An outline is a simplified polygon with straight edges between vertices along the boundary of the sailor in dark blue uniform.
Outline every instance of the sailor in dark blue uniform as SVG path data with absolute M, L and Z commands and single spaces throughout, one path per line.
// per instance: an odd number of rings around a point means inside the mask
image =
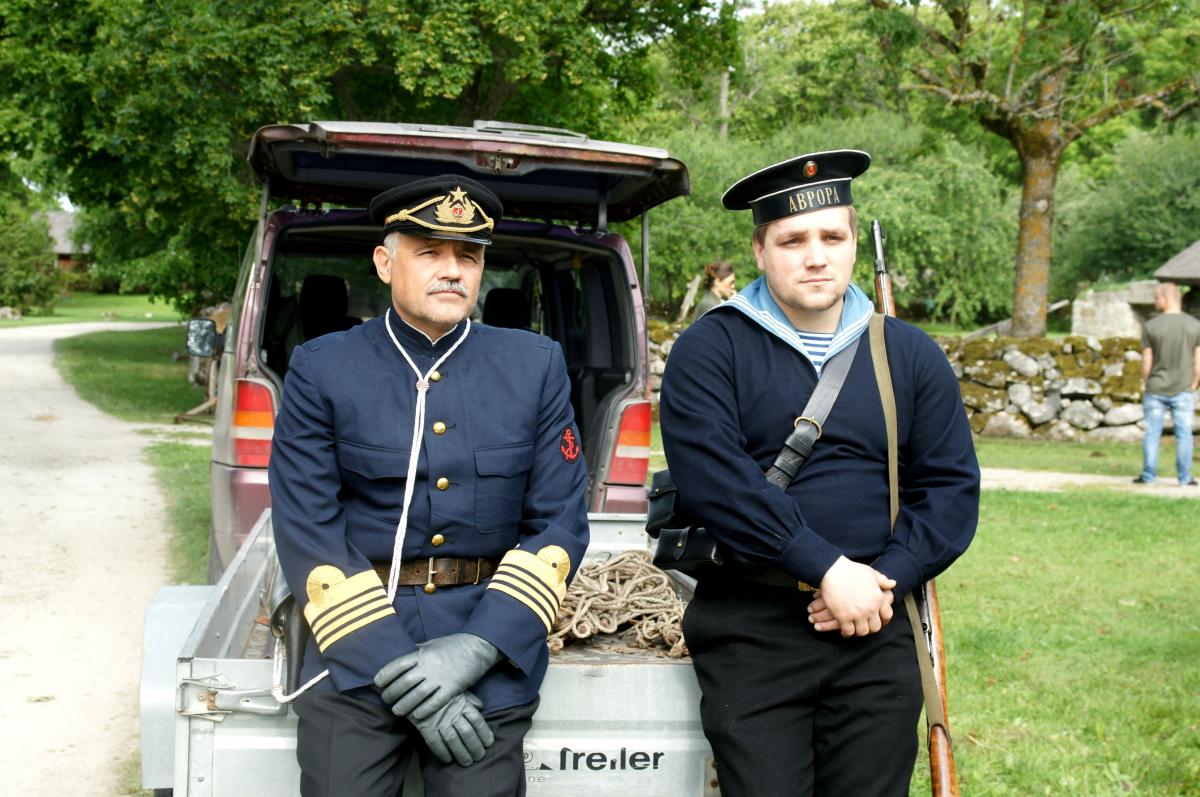
M 584 493 L 586 478 L 563 356 L 556 342 L 528 332 L 490 327 L 470 322 L 500 201 L 488 188 L 464 177 L 442 176 L 400 186 L 375 197 L 369 211 L 387 236 L 373 254 L 378 275 L 391 286 L 392 306 L 384 316 L 295 348 L 274 433 L 270 475 L 275 537 L 283 572 L 312 630 L 302 672 L 305 691 L 295 700 L 303 793 L 307 795 L 398 795 L 409 755 L 415 748 L 423 767 L 427 794 L 523 795 L 522 739 L 529 727 L 548 660 L 546 637 L 588 540 Z
M 900 513 L 891 530 L 885 421 L 869 345 L 856 347 L 848 374 L 812 452 L 785 493 L 764 477 L 812 395 L 825 362 L 862 337 L 873 314 L 870 300 L 850 281 L 858 236 L 849 183 L 871 163 L 866 152 L 836 151 L 802 156 L 752 174 L 731 187 L 722 200 L 727 208 L 754 210 L 753 254 L 764 276 L 695 322 L 674 344 L 664 375 L 660 409 L 664 448 L 683 507 L 749 566 L 724 566 L 702 576 L 682 623 L 703 693 L 702 722 L 715 754 L 722 794 L 730 797 L 906 795 L 916 753 L 921 687 L 913 635 L 900 601 L 919 584 L 943 571 L 964 551 L 975 533 L 980 475 L 956 379 L 941 349 L 919 329 L 889 317 L 883 321 L 898 418 Z

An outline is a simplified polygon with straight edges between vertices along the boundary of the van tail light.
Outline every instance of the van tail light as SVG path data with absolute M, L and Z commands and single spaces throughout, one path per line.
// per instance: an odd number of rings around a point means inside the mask
M 274 398 L 271 390 L 265 383 L 250 379 L 238 379 L 236 383 L 236 395 L 234 408 L 232 433 L 235 465 L 266 468 L 270 458 L 274 419 Z
M 651 436 L 651 406 L 649 401 L 630 401 L 623 409 L 619 425 L 616 444 L 614 448 L 606 483 L 634 486 L 645 486 L 649 464 Z

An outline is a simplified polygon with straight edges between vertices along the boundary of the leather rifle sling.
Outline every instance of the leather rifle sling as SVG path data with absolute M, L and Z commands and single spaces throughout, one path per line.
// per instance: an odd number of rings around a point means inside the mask
M 889 493 L 891 522 L 893 530 L 899 512 L 897 418 L 894 392 L 884 339 L 884 315 L 874 313 L 869 323 L 869 335 L 871 355 L 883 410 L 887 436 Z M 948 732 L 944 708 L 934 675 L 932 661 L 914 594 L 910 592 L 904 599 L 913 633 L 922 683 L 927 721 L 930 726 L 940 726 Z

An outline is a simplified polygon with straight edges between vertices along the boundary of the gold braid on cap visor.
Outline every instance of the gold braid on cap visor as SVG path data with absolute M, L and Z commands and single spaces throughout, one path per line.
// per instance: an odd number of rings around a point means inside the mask
M 419 218 L 414 215 L 434 203 L 443 202 L 448 199 L 447 195 L 432 198 L 412 208 L 402 210 L 384 219 L 385 226 L 397 222 L 408 221 L 438 232 L 460 233 L 475 232 L 486 229 L 491 231 L 494 227 L 494 222 L 483 210 L 481 206 L 473 200 L 468 200 L 473 208 L 478 212 L 485 222 L 472 227 L 439 225 Z

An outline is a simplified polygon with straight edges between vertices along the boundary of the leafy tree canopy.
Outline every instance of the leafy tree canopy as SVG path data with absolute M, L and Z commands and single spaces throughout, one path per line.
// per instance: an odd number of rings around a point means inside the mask
M 713 131 L 680 130 L 657 142 L 690 165 L 693 194 L 651 212 L 651 287 L 653 304 L 670 312 L 679 305 L 689 280 L 713 260 L 722 259 L 734 264 L 740 287 L 759 275 L 749 245 L 754 226 L 750 214 L 725 211 L 719 200 L 732 182 L 757 169 L 797 154 L 797 141 L 804 141 L 804 149 L 861 148 L 873 154 L 873 166 L 854 186 L 860 229 L 856 280 L 871 294 L 873 253 L 869 232 L 870 218 L 880 218 L 888 235 L 887 255 L 896 285 L 896 299 L 907 318 L 948 318 L 964 324 L 1006 315 L 1012 298 L 1011 252 L 1016 226 L 1012 188 L 984 167 L 978 150 L 952 142 L 942 144 L 933 131 L 890 113 L 877 113 L 856 117 L 828 117 L 790 128 L 761 142 L 721 141 Z M 637 245 L 639 230 L 632 223 L 621 231 Z
M 53 242 L 45 212 L 54 205 L 47 197 L 29 187 L 21 176 L 23 164 L 17 164 L 10 158 L 0 157 L 0 306 L 13 307 L 22 312 L 51 310 L 58 297 L 61 281 L 53 249 Z
M 325 118 L 463 123 L 502 115 L 510 121 L 564 126 L 604 135 L 616 117 L 631 114 L 652 88 L 643 64 L 645 50 L 653 39 L 674 31 L 681 41 L 701 41 L 715 18 L 705 0 L 663 0 L 642 4 L 578 0 L 542 4 L 531 0 L 429 0 L 399 3 L 376 0 L 337 0 L 316 4 L 290 0 L 231 2 L 227 0 L 113 0 L 109 2 L 0 0 L 0 148 L 32 158 L 40 165 L 39 177 L 88 209 L 87 229 L 98 261 L 130 265 L 127 275 L 191 308 L 230 294 L 239 250 L 259 203 L 244 156 L 252 132 L 263 124 Z
M 1113 153 L 1111 170 L 1101 182 L 1082 175 L 1074 176 L 1076 200 L 1062 207 L 1060 259 L 1056 261 L 1056 295 L 1072 296 L 1081 283 L 1151 278 L 1157 268 L 1200 237 L 1200 158 L 1200 138 L 1194 130 L 1171 134 L 1134 131 Z
M 1090 130 L 1125 114 L 1156 110 L 1169 120 L 1190 111 L 1200 103 L 1200 77 L 1195 70 L 1200 48 L 1197 0 L 1050 0 L 1018 6 L 981 0 L 936 0 L 924 3 L 868 0 L 876 12 L 868 16 L 884 54 L 916 78 L 904 87 L 939 98 L 952 108 L 969 112 L 985 129 L 1008 141 L 1020 159 L 1022 184 L 1014 302 L 1014 334 L 1026 336 L 1044 333 L 1054 215 L 1055 182 L 1065 149 Z

